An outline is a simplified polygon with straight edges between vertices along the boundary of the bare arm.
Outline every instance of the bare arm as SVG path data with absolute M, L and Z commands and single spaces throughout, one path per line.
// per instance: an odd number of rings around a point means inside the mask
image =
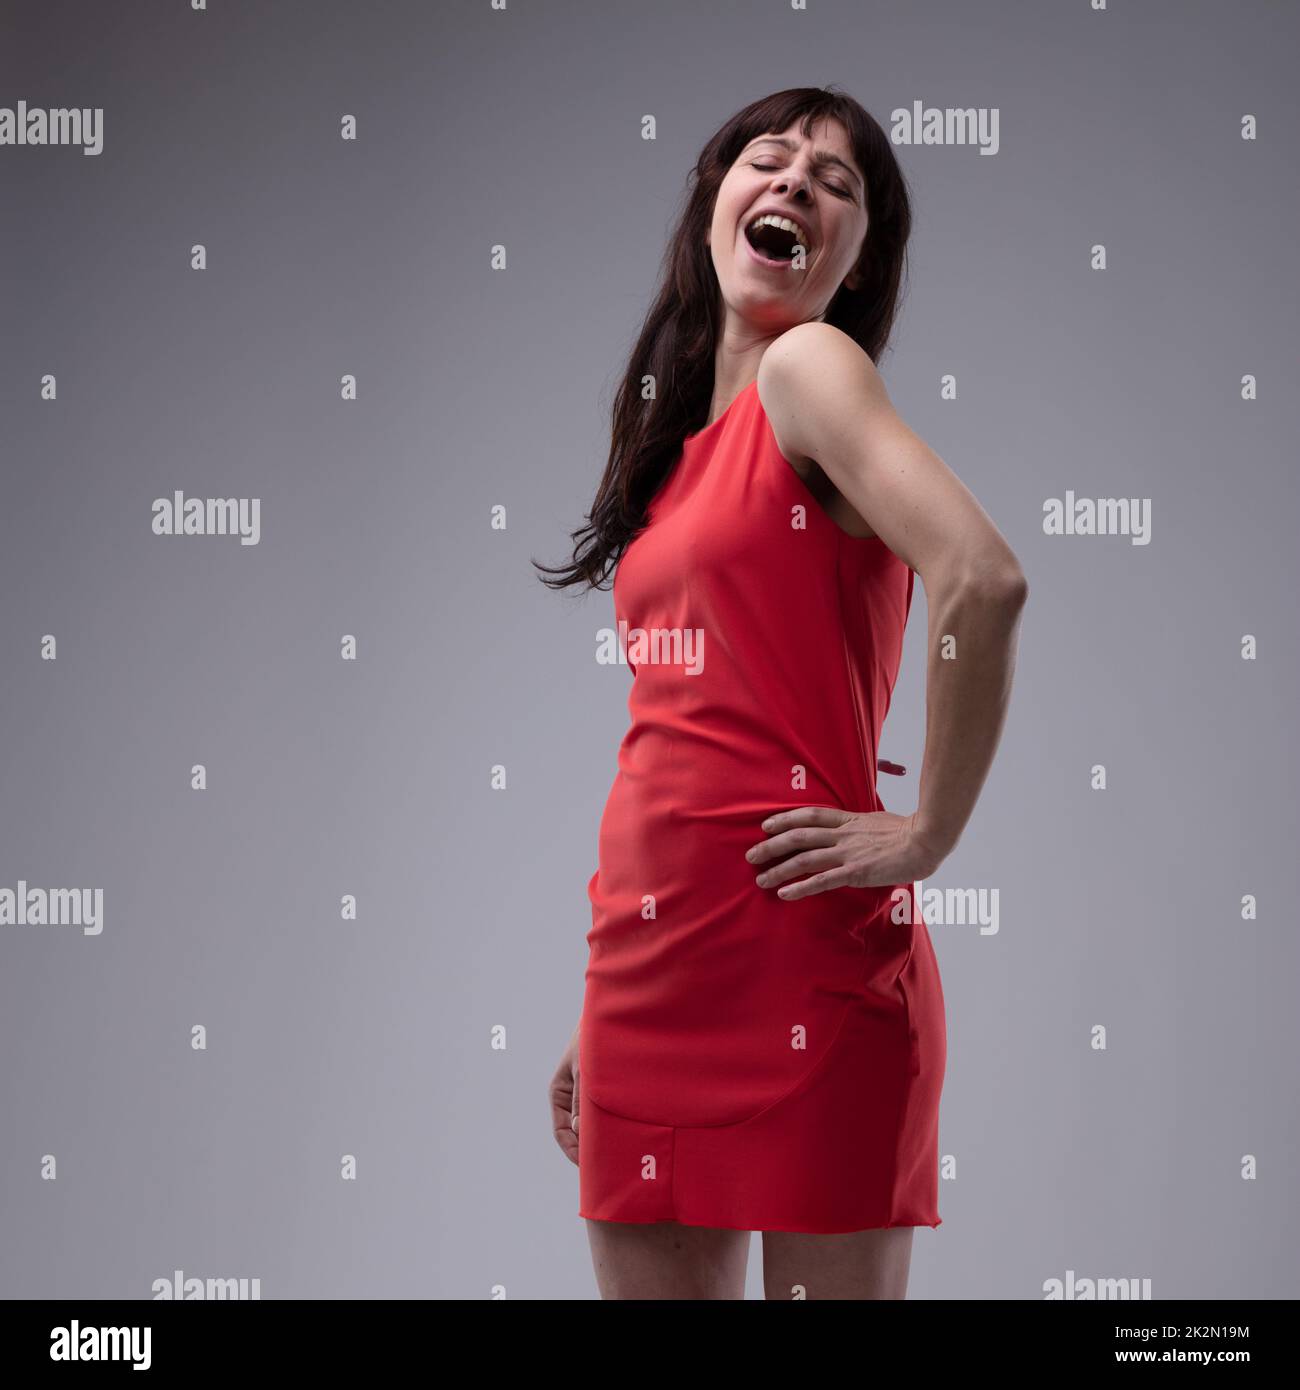
M 1014 576 L 984 581 L 949 576 L 932 583 L 923 577 L 929 612 L 928 632 L 926 736 L 914 823 L 917 840 L 930 851 L 935 867 L 954 849 L 972 813 L 987 776 L 1003 730 L 1014 671 L 1020 614 L 1027 596 L 1027 582 Z
M 789 331 L 768 348 L 759 370 L 759 392 L 779 447 L 787 460 L 814 460 L 857 513 L 894 553 L 921 576 L 929 608 L 926 739 L 917 806 L 908 830 L 922 868 L 932 871 L 952 851 L 970 817 L 987 776 L 1004 726 L 1014 668 L 1020 618 L 1027 595 L 1027 582 L 1016 557 L 976 499 L 944 462 L 900 419 L 870 358 L 848 336 L 828 325 L 809 322 Z

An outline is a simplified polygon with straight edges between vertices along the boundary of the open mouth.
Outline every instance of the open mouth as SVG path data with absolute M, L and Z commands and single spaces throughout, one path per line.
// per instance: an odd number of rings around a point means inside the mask
M 807 233 L 791 220 L 771 214 L 762 214 L 750 222 L 745 229 L 746 240 L 758 256 L 772 264 L 789 264 L 801 246 L 807 255 L 811 250 Z

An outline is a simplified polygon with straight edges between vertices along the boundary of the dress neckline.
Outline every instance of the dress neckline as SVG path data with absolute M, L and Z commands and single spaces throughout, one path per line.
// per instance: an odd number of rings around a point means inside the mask
M 749 391 L 756 389 L 757 379 L 755 378 L 741 389 L 726 408 L 712 422 L 696 432 L 686 435 L 683 444 L 687 445 L 696 443 L 716 431 L 727 418 L 741 400 Z

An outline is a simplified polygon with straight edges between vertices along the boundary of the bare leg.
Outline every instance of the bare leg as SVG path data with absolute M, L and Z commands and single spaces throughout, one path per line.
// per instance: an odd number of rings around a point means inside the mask
M 664 1299 L 709 1300 L 743 1299 L 750 1232 L 686 1226 L 670 1222 L 643 1224 L 588 1220 L 587 1227 L 597 1284 L 602 1299 Z
M 905 1299 L 911 1258 L 913 1227 L 898 1227 L 841 1234 L 814 1234 L 787 1232 L 763 1232 L 763 1255 L 765 1297 L 769 1300 L 802 1298 L 852 1300 Z

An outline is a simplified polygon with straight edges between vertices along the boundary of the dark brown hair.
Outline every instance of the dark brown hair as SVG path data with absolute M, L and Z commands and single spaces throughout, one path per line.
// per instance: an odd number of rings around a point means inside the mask
M 688 184 L 686 206 L 665 252 L 660 287 L 634 347 L 613 404 L 611 448 L 586 524 L 572 533 L 573 559 L 553 568 L 533 561 L 547 587 L 559 589 L 574 585 L 605 588 L 627 544 L 645 524 L 647 508 L 680 455 L 684 438 L 704 426 L 712 398 L 715 353 L 721 322 L 720 288 L 705 235 L 710 226 L 718 187 L 742 150 L 759 135 L 782 132 L 798 119 L 805 137 L 823 118 L 841 122 L 866 182 L 868 229 L 857 268 L 863 280 L 857 291 L 840 286 L 822 318 L 851 336 L 877 364 L 888 341 L 897 312 L 911 225 L 910 197 L 887 133 L 855 99 L 830 87 L 787 89 L 752 103 L 728 120 L 703 148 Z M 644 399 L 643 381 L 653 379 L 653 399 Z

